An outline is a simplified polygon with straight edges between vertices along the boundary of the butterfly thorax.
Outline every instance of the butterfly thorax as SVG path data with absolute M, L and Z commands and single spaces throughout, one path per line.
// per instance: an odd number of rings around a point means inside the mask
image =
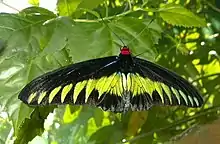
M 126 46 L 124 46 L 121 50 L 119 57 L 120 71 L 121 72 L 127 75 L 127 74 L 132 72 L 134 67 L 134 64 L 132 58 L 130 49 Z

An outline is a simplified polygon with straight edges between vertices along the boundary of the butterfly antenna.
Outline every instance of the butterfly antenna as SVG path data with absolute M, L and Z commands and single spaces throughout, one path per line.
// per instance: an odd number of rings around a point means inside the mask
M 123 45 L 124 47 L 125 45 L 125 44 L 121 38 L 114 32 L 104 20 L 100 12 L 98 12 L 102 21 L 111 32 L 118 38 Z
M 133 41 L 141 34 L 142 34 L 144 30 L 148 28 L 150 24 L 154 21 L 154 19 L 150 19 L 152 20 L 146 25 L 148 26 L 144 26 L 146 27 L 140 31 L 136 36 L 136 37 L 133 38 L 128 44 L 128 45 Z
M 149 50 L 145 50 L 145 51 L 141 53 L 134 56 L 135 57 L 137 57 L 143 54 Z

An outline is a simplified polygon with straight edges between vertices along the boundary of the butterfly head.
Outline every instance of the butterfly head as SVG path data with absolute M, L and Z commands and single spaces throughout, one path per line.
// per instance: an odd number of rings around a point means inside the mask
M 126 46 L 123 46 L 120 53 L 122 55 L 130 55 L 131 53 L 130 49 Z

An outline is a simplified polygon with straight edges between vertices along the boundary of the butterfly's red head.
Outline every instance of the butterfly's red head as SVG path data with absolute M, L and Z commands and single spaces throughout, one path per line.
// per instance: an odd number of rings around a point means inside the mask
M 120 54 L 121 53 L 123 55 L 130 55 L 131 53 L 130 49 L 126 46 L 124 46 L 121 50 Z

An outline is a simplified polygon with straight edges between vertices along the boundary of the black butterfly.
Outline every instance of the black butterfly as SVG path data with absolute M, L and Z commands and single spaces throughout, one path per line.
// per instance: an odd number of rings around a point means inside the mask
M 147 110 L 154 105 L 182 105 L 190 107 L 200 107 L 203 103 L 203 99 L 197 90 L 187 81 L 173 72 L 166 69 L 149 61 L 141 59 L 136 57 L 132 57 L 128 47 L 124 46 L 121 50 L 119 56 L 113 56 L 90 60 L 70 65 L 45 74 L 35 79 L 24 87 L 18 97 L 25 103 L 29 105 L 39 105 L 62 104 L 74 104 L 79 105 L 86 104 L 93 105 L 100 107 L 104 110 L 109 110 L 115 112 L 125 112 L 129 110 L 136 111 Z

